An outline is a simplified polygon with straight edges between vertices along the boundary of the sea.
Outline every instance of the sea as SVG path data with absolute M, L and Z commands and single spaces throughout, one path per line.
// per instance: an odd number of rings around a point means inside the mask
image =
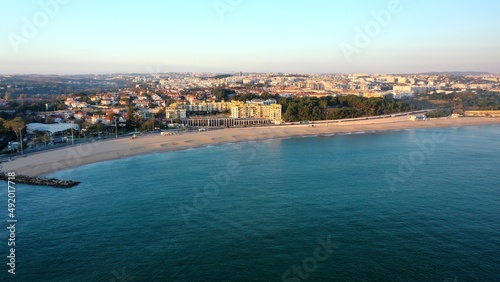
M 15 230 L 10 229 L 6 182 L 1 182 L 0 281 L 336 281 L 500 281 L 500 125 L 434 129 L 417 129 L 383 132 L 368 132 L 238 143 L 146 155 L 92 164 L 55 173 L 51 177 L 81 181 L 80 185 L 71 189 L 62 189 L 15 184 Z M 14 248 L 15 265 L 9 265 L 12 255 Z M 16 246 L 7 246 L 13 235 Z

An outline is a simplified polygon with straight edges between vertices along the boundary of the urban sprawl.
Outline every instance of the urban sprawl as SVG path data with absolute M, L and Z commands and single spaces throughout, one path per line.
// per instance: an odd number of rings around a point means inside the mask
M 98 137 L 123 134 L 131 132 L 194 128 L 277 125 L 289 122 L 284 114 L 282 99 L 315 97 L 313 98 L 354 96 L 365 98 L 391 99 L 397 101 L 415 99 L 422 95 L 445 95 L 464 92 L 476 94 L 486 91 L 492 93 L 500 91 L 500 75 L 486 74 L 429 74 L 407 75 L 349 74 L 315 75 L 286 73 L 268 74 L 245 73 L 223 74 L 163 73 L 159 74 L 127 74 L 56 76 L 28 75 L 0 75 L 0 112 L 4 121 L 3 130 L 15 130 L 11 123 L 7 124 L 8 115 L 17 116 L 22 126 L 27 125 L 26 147 L 38 147 L 37 143 L 52 144 L 68 139 L 54 137 L 60 134 L 70 134 L 80 137 Z M 5 150 L 17 149 L 19 142 L 12 141 Z

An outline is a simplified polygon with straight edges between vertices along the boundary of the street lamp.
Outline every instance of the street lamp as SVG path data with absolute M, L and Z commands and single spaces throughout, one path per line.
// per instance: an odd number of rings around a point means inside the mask
M 23 155 L 23 147 L 22 132 L 22 128 L 20 128 L 20 141 L 21 151 L 21 155 Z

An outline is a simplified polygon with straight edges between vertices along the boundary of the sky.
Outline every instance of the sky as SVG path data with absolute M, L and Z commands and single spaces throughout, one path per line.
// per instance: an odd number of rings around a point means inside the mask
M 480 71 L 500 73 L 500 1 L 496 0 L 369 0 L 347 1 L 323 0 L 122 0 L 26 0 L 20 1 L 0 0 L 0 74 L 79 74 L 116 73 L 211 72 L 227 73 L 240 72 L 349 73 L 406 73 L 440 71 Z

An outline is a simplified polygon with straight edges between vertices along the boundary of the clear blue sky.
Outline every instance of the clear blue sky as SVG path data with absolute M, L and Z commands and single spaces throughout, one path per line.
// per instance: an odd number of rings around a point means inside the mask
M 362 30 L 374 23 L 372 12 L 385 11 L 392 0 L 371 0 L 349 1 L 321 0 L 153 0 L 144 1 L 124 0 L 61 0 L 50 16 L 39 3 L 54 3 L 59 0 L 26 0 L 20 1 L 0 0 L 1 19 L 0 24 L 0 73 L 56 73 L 61 74 L 84 73 L 192 71 L 223 72 L 241 71 L 248 72 L 304 72 L 317 73 L 350 72 L 387 73 L 437 71 L 484 71 L 500 73 L 500 16 L 500 0 L 462 0 L 458 1 L 400 0 L 400 11 L 391 15 L 391 20 L 372 35 L 367 44 L 356 45 L 357 28 Z M 357 48 L 348 61 L 345 53 L 345 46 Z M 36 27 L 35 33 L 28 28 L 31 23 Z

